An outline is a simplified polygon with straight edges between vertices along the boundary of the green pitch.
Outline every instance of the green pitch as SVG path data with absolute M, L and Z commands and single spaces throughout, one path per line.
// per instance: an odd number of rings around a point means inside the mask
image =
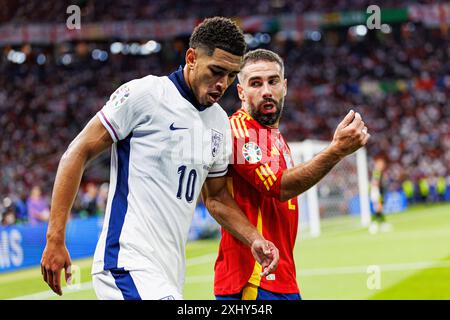
M 358 218 L 350 217 L 341 217 L 325 221 L 322 225 L 322 235 L 318 238 L 302 237 L 296 246 L 295 253 L 297 268 L 297 276 L 303 299 L 450 299 L 450 204 L 444 205 L 420 206 L 412 208 L 405 212 L 388 216 L 386 220 L 394 226 L 392 231 L 371 235 L 364 229 L 360 228 Z M 50 292 L 48 287 L 41 279 L 40 272 L 38 268 L 0 275 L 0 299 L 20 298 L 25 299 L 96 299 L 95 294 L 90 283 L 90 259 L 73 261 L 79 268 L 79 287 L 72 289 L 65 288 L 63 297 L 58 297 Z M 187 275 L 184 294 L 186 299 L 213 299 L 213 268 L 218 246 L 218 240 L 190 242 L 187 248 Z

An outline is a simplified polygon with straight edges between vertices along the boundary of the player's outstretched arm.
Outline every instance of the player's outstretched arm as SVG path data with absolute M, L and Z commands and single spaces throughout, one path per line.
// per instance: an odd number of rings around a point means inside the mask
M 366 144 L 371 135 L 367 133 L 367 129 L 359 113 L 355 113 L 352 109 L 337 127 L 331 144 L 323 151 L 317 155 L 310 161 L 287 170 L 282 175 L 281 184 L 280 201 L 286 201 L 304 192 L 316 184 L 342 159 L 346 156 L 354 152 Z
M 47 242 L 41 260 L 41 272 L 45 281 L 56 294 L 62 295 L 60 280 L 61 269 L 65 269 L 65 276 L 66 282 L 70 283 L 71 272 L 70 271 L 71 260 L 65 244 L 65 236 L 66 226 L 70 211 L 76 196 L 85 167 L 87 163 L 109 147 L 113 142 L 108 132 L 97 117 L 95 116 L 72 142 L 62 157 L 59 164 L 54 185 L 51 204 L 51 208 L 49 224 L 47 232 Z
M 207 179 L 202 189 L 202 198 L 208 210 L 218 223 L 239 240 L 250 247 L 253 255 L 257 261 L 261 264 L 263 271 L 260 276 L 264 277 L 273 272 L 276 268 L 279 261 L 279 251 L 272 242 L 265 240 L 261 234 L 257 230 L 250 222 L 226 189 L 226 177 L 212 178 Z

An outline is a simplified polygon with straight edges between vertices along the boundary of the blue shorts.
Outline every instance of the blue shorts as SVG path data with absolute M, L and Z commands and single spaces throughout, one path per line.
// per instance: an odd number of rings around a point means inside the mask
M 291 294 L 286 294 L 276 293 L 269 291 L 263 289 L 249 284 L 243 289 L 240 293 L 231 295 L 216 295 L 216 300 L 301 300 L 301 296 L 299 293 Z

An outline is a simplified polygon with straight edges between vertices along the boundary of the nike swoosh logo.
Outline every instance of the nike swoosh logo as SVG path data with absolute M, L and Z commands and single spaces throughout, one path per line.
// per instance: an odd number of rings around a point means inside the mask
M 187 129 L 189 128 L 179 127 L 174 127 L 174 123 L 172 123 L 169 128 L 171 129 L 169 130 L 176 130 Z

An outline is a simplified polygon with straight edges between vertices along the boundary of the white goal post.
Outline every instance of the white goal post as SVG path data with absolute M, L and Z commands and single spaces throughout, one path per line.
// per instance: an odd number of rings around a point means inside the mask
M 365 227 L 369 225 L 371 217 L 370 208 L 367 158 L 366 149 L 362 148 L 353 154 L 346 157 L 334 168 L 316 185 L 311 188 L 304 194 L 299 197 L 300 219 L 300 224 L 307 225 L 311 236 L 316 237 L 320 235 L 321 231 L 321 219 L 349 214 L 360 214 L 361 225 Z M 300 142 L 288 142 L 292 155 L 295 164 L 305 163 L 310 160 L 329 145 L 329 142 L 314 140 L 307 140 Z

